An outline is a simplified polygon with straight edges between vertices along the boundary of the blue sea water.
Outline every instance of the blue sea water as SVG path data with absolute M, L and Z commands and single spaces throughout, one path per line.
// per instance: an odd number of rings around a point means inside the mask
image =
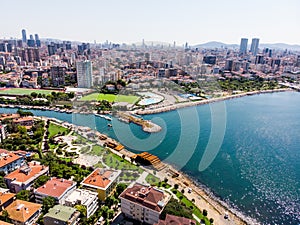
M 285 92 L 283 93 L 264 94 L 244 97 L 211 104 L 181 109 L 175 111 L 145 116 L 144 119 L 151 119 L 163 127 L 163 132 L 152 134 L 144 133 L 139 126 L 124 124 L 115 119 L 112 122 L 113 128 L 107 126 L 109 122 L 104 119 L 90 115 L 68 114 L 55 112 L 32 110 L 33 114 L 51 117 L 81 125 L 88 126 L 117 139 L 133 152 L 148 151 L 158 156 L 164 161 L 173 165 L 204 185 L 218 197 L 222 200 L 241 211 L 246 215 L 255 219 L 262 224 L 300 224 L 300 105 L 300 92 Z M 13 112 L 17 109 L 0 108 L 0 112 Z M 201 161 L 203 166 L 199 167 Z

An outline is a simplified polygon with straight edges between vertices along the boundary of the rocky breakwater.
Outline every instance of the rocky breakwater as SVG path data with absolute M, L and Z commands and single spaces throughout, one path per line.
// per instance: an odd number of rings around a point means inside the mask
M 145 120 L 142 118 L 136 116 L 132 114 L 123 112 L 119 112 L 118 114 L 117 112 L 117 117 L 119 117 L 119 120 L 122 122 L 130 123 L 131 122 L 136 124 L 142 127 L 143 131 L 150 133 L 160 132 L 163 129 L 158 125 L 156 124 L 151 121 L 147 120 Z

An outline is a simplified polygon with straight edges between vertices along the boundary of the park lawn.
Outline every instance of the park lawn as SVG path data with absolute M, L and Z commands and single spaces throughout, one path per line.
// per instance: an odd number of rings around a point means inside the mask
M 157 177 L 151 174 L 148 174 L 146 178 L 145 177 L 146 182 L 150 184 L 151 185 L 156 185 L 159 181 L 160 183 L 160 179 Z
M 193 208 L 193 214 L 197 216 L 200 219 L 204 219 L 206 225 L 210 225 L 211 224 L 208 218 L 204 216 L 200 210 L 194 203 L 189 200 L 178 190 L 174 189 L 172 189 L 172 193 L 174 190 L 178 191 L 176 193 L 177 198 L 178 196 L 179 201 L 183 203 L 189 208 L 192 206 Z M 181 197 L 179 196 L 182 196 L 182 199 L 180 199 Z
M 55 90 L 50 90 L 36 89 L 20 88 L 6 88 L 4 89 L 0 89 L 0 94 L 17 95 L 29 95 L 33 92 L 38 93 L 36 94 L 42 93 L 40 94 L 45 94 L 47 95 L 52 93 L 53 92 L 58 92 Z
M 80 101 L 96 101 L 105 100 L 111 102 L 127 102 L 132 104 L 138 101 L 139 97 L 138 96 L 128 95 L 121 95 L 107 94 L 97 93 L 94 93 L 87 95 L 81 98 Z
M 97 145 L 93 145 L 92 148 L 92 150 L 89 154 L 100 156 L 101 155 L 104 153 L 104 147 Z
M 50 123 L 49 126 L 49 130 L 48 128 L 49 134 L 49 138 L 50 138 L 56 135 L 60 132 L 62 134 L 63 132 L 67 132 L 68 134 L 69 130 L 69 129 L 66 128 L 55 124 L 54 123 Z
M 103 157 L 103 162 L 108 166 L 115 169 L 122 170 L 132 170 L 142 172 L 142 168 L 141 170 L 138 166 L 132 164 L 129 162 L 125 160 L 121 157 L 112 153 L 108 153 L 110 154 L 104 154 Z

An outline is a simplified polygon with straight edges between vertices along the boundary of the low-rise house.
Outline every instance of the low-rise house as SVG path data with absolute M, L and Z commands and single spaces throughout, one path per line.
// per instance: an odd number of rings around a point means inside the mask
M 21 167 L 24 163 L 24 158 L 17 155 L 4 149 L 0 149 L 0 171 L 5 173 L 6 174 L 7 174 Z
M 171 225 L 169 224 L 176 225 L 196 225 L 196 221 L 195 220 L 187 219 L 189 218 L 180 217 L 172 215 L 167 214 L 165 220 L 158 220 L 160 221 L 156 224 L 153 225 Z
M 49 169 L 50 168 L 43 165 L 39 165 L 41 163 L 33 161 L 35 162 L 31 162 L 27 165 L 28 164 L 24 165 L 18 169 L 8 174 L 4 177 L 4 179 L 7 185 L 11 192 L 16 193 L 17 193 L 22 190 L 30 190 L 33 186 L 35 180 L 41 176 L 44 175 L 48 174 Z
M 0 221 L 0 225 L 14 225 L 12 223 L 4 222 L 5 221 Z
M 2 212 L 2 210 L 12 203 L 14 199 L 15 195 L 16 194 L 10 193 L 7 191 L 5 192 L 0 192 L 0 212 Z
M 76 225 L 78 222 L 80 214 L 77 210 L 71 207 L 60 205 L 55 205 L 54 207 L 50 209 L 48 213 L 44 215 L 43 219 L 44 221 L 44 225 L 54 225 L 52 224 L 59 225 Z
M 17 125 L 24 126 L 28 129 L 30 129 L 34 124 L 34 120 L 32 116 L 25 116 L 27 117 L 22 117 L 13 119 L 13 122 Z
M 34 190 L 34 192 L 35 198 L 37 203 L 42 203 L 43 198 L 50 196 L 54 198 L 55 198 L 57 204 L 64 204 L 66 198 L 76 187 L 76 182 L 68 180 L 61 178 L 52 178 L 46 182 L 47 183 L 38 188 Z
M 132 187 L 129 187 L 122 192 L 119 197 L 121 200 L 121 210 L 123 214 L 127 217 L 138 221 L 143 223 L 152 224 L 158 223 L 161 213 L 168 202 L 171 196 L 167 193 L 163 192 L 163 191 L 150 186 L 147 186 L 140 184 L 135 183 Z
M 15 200 L 8 206 L 4 209 L 8 212 L 9 217 L 12 221 L 13 224 L 22 225 L 30 225 L 35 223 L 41 213 L 42 207 L 42 206 L 43 205 L 34 203 L 21 200 Z
M 81 184 L 83 188 L 88 189 L 92 191 L 94 191 L 98 193 L 98 198 L 102 201 L 104 201 L 107 197 L 113 193 L 117 184 L 118 178 L 120 175 L 121 171 L 108 169 L 97 168 L 86 178 L 83 180 Z
M 98 208 L 98 196 L 96 192 L 91 191 L 83 189 L 75 189 L 65 200 L 65 205 L 68 206 L 73 207 L 76 205 L 82 205 L 86 207 L 86 217 L 88 218 L 95 213 L 95 212 Z

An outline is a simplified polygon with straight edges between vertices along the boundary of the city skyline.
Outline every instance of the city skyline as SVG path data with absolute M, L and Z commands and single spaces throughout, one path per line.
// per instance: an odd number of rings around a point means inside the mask
M 150 3 L 141 3 L 135 0 L 129 2 L 117 1 L 91 1 L 84 7 L 79 3 L 67 0 L 62 2 L 55 0 L 50 3 L 14 0 L 2 3 L 3 9 L 8 9 L 13 5 L 14 14 L 19 16 L 11 17 L 11 10 L 3 10 L 0 16 L 2 31 L 0 38 L 22 38 L 21 33 L 22 28 L 27 31 L 27 36 L 38 33 L 41 38 L 50 38 L 75 41 L 90 42 L 104 42 L 108 40 L 115 43 L 134 43 L 144 41 L 158 41 L 171 43 L 175 41 L 178 46 L 188 42 L 190 46 L 211 41 L 219 41 L 231 44 L 239 44 L 241 37 L 251 38 L 258 37 L 262 43 L 276 43 L 299 44 L 300 31 L 296 30 L 297 24 L 300 20 L 297 10 L 300 6 L 300 2 L 296 0 L 290 0 L 288 4 L 282 1 L 273 1 L 267 0 L 263 2 L 256 0 L 247 3 L 234 0 L 225 3 L 219 0 L 213 2 L 189 0 L 184 2 L 175 2 L 167 0 L 162 2 L 155 0 Z

